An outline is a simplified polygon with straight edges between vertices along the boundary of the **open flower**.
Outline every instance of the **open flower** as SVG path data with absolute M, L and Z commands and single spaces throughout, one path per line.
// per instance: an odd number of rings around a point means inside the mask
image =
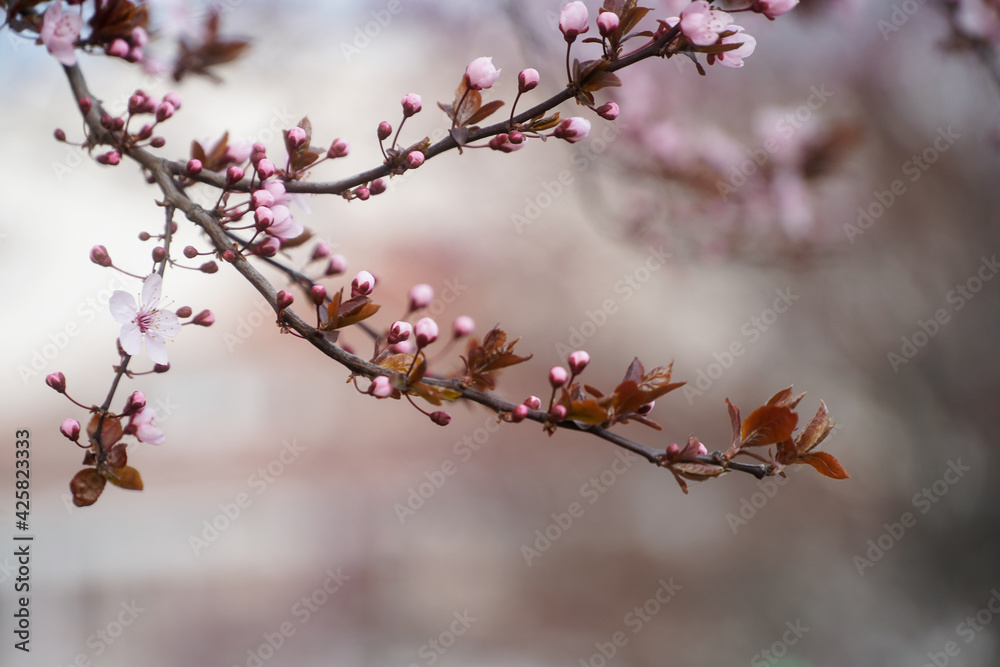
M 166 440 L 163 431 L 157 427 L 157 416 L 154 409 L 148 406 L 130 416 L 129 421 L 124 430 L 125 433 L 135 435 L 140 442 L 156 445 L 160 445 Z
M 720 33 L 726 31 L 733 22 L 733 17 L 724 11 L 710 9 L 709 3 L 704 0 L 695 0 L 682 11 L 680 17 L 680 27 L 683 34 L 695 45 L 706 46 L 716 43 Z
M 756 45 L 756 39 L 750 35 L 743 32 L 743 28 L 736 25 L 731 25 L 728 29 L 736 32 L 721 39 L 721 44 L 742 44 L 738 48 L 718 54 L 716 57 L 721 64 L 729 67 L 738 68 L 743 67 L 743 60 L 754 52 Z
M 161 297 L 162 278 L 154 272 L 144 280 L 140 304 L 138 308 L 131 294 L 120 290 L 114 292 L 109 302 L 110 311 L 115 320 L 123 324 L 119 337 L 122 349 L 129 355 L 136 355 L 142 351 L 144 344 L 147 353 L 152 361 L 157 364 L 167 364 L 168 360 L 165 342 L 178 334 L 181 326 L 174 312 L 157 308 Z
M 40 38 L 50 53 L 63 65 L 70 66 L 76 64 L 76 57 L 74 45 L 80 33 L 82 25 L 82 17 L 78 14 L 63 14 L 61 1 L 50 5 L 45 13 Z

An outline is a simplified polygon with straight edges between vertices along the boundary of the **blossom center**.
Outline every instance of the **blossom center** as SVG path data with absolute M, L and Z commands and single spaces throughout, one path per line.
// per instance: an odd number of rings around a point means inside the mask
M 144 309 L 140 309 L 138 312 L 134 321 L 137 325 L 142 333 L 146 333 L 152 327 L 154 320 L 154 312 Z

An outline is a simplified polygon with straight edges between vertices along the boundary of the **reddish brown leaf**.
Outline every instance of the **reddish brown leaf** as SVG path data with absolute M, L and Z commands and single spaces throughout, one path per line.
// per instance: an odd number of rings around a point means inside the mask
M 120 440 L 123 435 L 123 428 L 121 424 L 120 419 L 104 415 L 103 422 L 101 414 L 94 414 L 90 420 L 87 427 L 87 434 L 91 440 L 99 440 L 102 450 L 108 450 Z M 101 423 L 101 432 L 99 438 L 95 437 L 98 427 L 98 423 Z
M 835 479 L 846 479 L 850 477 L 843 468 L 834 456 L 826 452 L 814 452 L 801 457 L 797 463 L 804 464 L 808 464 L 815 468 L 820 474 Z
M 697 462 L 687 461 L 681 461 L 670 464 L 670 468 L 687 479 L 694 481 L 701 481 L 720 476 L 727 471 L 719 466 Z
M 820 444 L 827 436 L 833 428 L 833 424 L 829 417 L 829 413 L 825 404 L 821 399 L 819 408 L 817 412 L 799 435 L 796 442 L 796 449 L 799 454 L 805 454 Z
M 114 468 L 119 468 L 125 466 L 127 463 L 127 456 L 125 443 L 119 442 L 108 451 L 107 460 L 108 465 Z
M 600 424 L 604 422 L 608 419 L 608 411 L 592 398 L 579 401 L 572 401 L 567 408 L 567 415 L 566 419 L 573 420 L 589 424 Z
M 143 484 L 139 472 L 132 467 L 127 466 L 113 469 L 107 468 L 102 470 L 104 476 L 113 484 L 122 488 L 133 490 L 143 490 Z
M 70 483 L 70 488 L 73 498 L 74 505 L 81 507 L 92 505 L 100 496 L 106 484 L 106 479 L 93 468 L 85 468 L 77 473 L 72 479 Z
M 807 393 L 805 391 L 795 397 L 792 386 L 789 387 L 776 393 L 767 401 L 766 405 L 771 406 L 771 405 L 787 407 L 793 410 Z
M 796 426 L 798 417 L 790 408 L 777 406 L 763 406 L 755 411 L 743 421 L 741 434 L 743 447 L 761 446 L 773 444 L 786 440 L 790 437 Z
M 733 405 L 727 397 L 725 400 L 729 412 L 733 434 L 732 444 L 727 452 L 727 458 L 734 456 L 739 449 L 742 443 L 740 410 L 734 405 Z
M 465 125 L 474 125 L 487 118 L 505 104 L 502 100 L 494 100 L 483 105 L 465 121 Z

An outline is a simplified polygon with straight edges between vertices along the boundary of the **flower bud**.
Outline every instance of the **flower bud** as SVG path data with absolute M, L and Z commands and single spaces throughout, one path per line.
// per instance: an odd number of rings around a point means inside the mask
M 123 416 L 128 416 L 138 412 L 146 406 L 146 398 L 142 391 L 134 391 L 128 398 L 122 413 Z
M 455 319 L 453 325 L 453 338 L 461 338 L 470 335 L 473 331 L 475 327 L 474 321 L 471 317 L 463 315 Z
M 467 67 L 465 74 L 465 82 L 468 87 L 474 90 L 481 90 L 490 88 L 497 80 L 501 71 L 495 68 L 492 63 L 492 57 L 480 57 L 471 62 Z
M 313 285 L 310 290 L 310 296 L 314 304 L 318 306 L 322 305 L 325 301 L 327 296 L 327 289 L 322 285 Z
M 669 458 L 673 458 L 677 456 L 680 451 L 680 447 L 675 443 L 673 443 L 667 447 L 666 453 Z
M 183 251 L 183 255 L 188 259 L 192 259 L 198 256 L 198 250 L 193 246 L 189 245 L 184 247 Z
M 261 180 L 266 180 L 276 173 L 276 169 L 272 161 L 266 158 L 262 158 L 257 164 L 257 171 Z
M 413 93 L 411 93 L 404 96 L 401 103 L 402 103 L 404 118 L 412 116 L 421 111 L 422 107 L 422 101 L 420 96 Z
M 590 360 L 589 354 L 585 351 L 579 350 L 570 354 L 568 358 L 568 364 L 573 375 L 578 375 L 583 372 Z
M 555 422 L 559 422 L 565 419 L 568 412 L 566 407 L 562 404 L 558 404 L 553 406 L 548 415 L 550 421 Z
M 539 397 L 533 395 L 526 398 L 522 403 L 532 410 L 539 410 L 541 407 L 541 401 Z
M 187 318 L 191 316 L 193 312 L 192 308 L 188 306 L 184 306 L 178 309 L 174 312 L 178 318 Z
M 276 296 L 276 302 L 280 311 L 291 306 L 294 301 L 294 296 L 289 292 L 281 289 Z
M 120 38 L 115 38 L 106 49 L 106 54 L 115 57 L 125 58 L 129 52 L 129 46 L 127 42 Z
M 332 143 L 328 151 L 328 157 L 332 159 L 341 157 L 345 157 L 349 154 L 350 148 L 349 143 L 343 139 L 337 138 Z
M 555 129 L 551 135 L 557 138 L 566 140 L 570 143 L 575 143 L 585 138 L 589 133 L 591 126 L 590 120 L 580 117 L 572 117 L 563 120 Z
M 377 134 L 380 141 L 383 141 L 389 137 L 392 133 L 392 128 L 391 124 L 386 121 L 383 121 L 379 123 L 377 130 Z
M 174 114 L 175 110 L 174 106 L 168 102 L 162 102 L 156 107 L 155 116 L 158 122 L 163 122 L 168 119 Z
M 511 421 L 515 423 L 521 422 L 527 417 L 529 413 L 529 409 L 527 405 L 522 404 L 515 407 L 511 414 Z
M 150 146 L 153 148 L 161 148 L 165 145 L 166 141 L 164 137 L 157 136 L 150 139 Z
M 604 37 L 610 36 L 619 26 L 619 17 L 613 12 L 602 12 L 598 15 L 597 22 L 600 34 Z
M 57 128 L 54 132 L 54 137 L 57 141 L 64 142 L 66 141 L 66 136 L 65 132 L 61 129 Z
M 101 266 L 106 267 L 112 266 L 112 261 L 104 245 L 95 245 L 90 252 L 90 258 L 92 262 Z
M 595 110 L 598 115 L 607 120 L 613 121 L 619 116 L 619 106 L 614 102 L 609 102 L 595 109 Z
M 67 418 L 61 423 L 60 432 L 67 438 L 74 442 L 78 441 L 79 436 L 81 429 L 80 423 L 74 419 Z
M 308 138 L 304 129 L 300 127 L 293 127 L 287 131 L 286 140 L 292 149 L 296 149 L 305 143 Z
M 172 91 L 165 94 L 163 98 L 163 102 L 168 102 L 174 107 L 175 111 L 181 109 L 181 97 L 176 92 L 172 92 Z
M 412 312 L 427 307 L 434 297 L 434 290 L 429 284 L 416 284 L 409 290 L 408 299 L 408 312 Z
M 310 261 L 313 262 L 324 259 L 330 256 L 331 247 L 326 241 L 319 241 L 314 248 Z
M 331 257 L 325 272 L 325 276 L 332 276 L 339 275 L 345 272 L 346 268 L 346 260 L 343 256 L 338 254 Z
M 236 253 L 231 249 L 226 249 L 221 255 L 221 257 L 224 261 L 232 263 L 236 260 Z
M 391 382 L 388 377 L 379 375 L 372 379 L 372 383 L 369 390 L 372 395 L 378 398 L 386 398 L 392 395 L 393 389 Z
M 439 332 L 437 323 L 431 317 L 424 317 L 417 322 L 414 328 L 416 336 L 417 347 L 422 348 L 436 341 L 438 337 Z
M 167 364 L 155 364 L 153 368 L 154 372 L 159 374 L 161 373 L 165 373 L 169 371 L 171 366 L 168 362 Z
M 377 195 L 382 193 L 386 191 L 387 185 L 384 179 L 378 178 L 380 179 L 376 179 L 370 183 L 369 188 L 371 195 Z
M 78 105 L 81 112 L 85 115 L 89 113 L 92 108 L 92 101 L 90 97 L 85 97 L 78 100 Z
M 409 169 L 414 169 L 422 165 L 425 161 L 425 157 L 423 153 L 419 151 L 412 151 L 407 154 L 405 161 L 405 166 Z
M 587 24 L 588 20 L 588 12 L 585 4 L 580 1 L 574 1 L 566 4 L 561 11 L 559 22 L 559 29 L 564 35 L 566 42 L 573 42 L 579 34 L 587 32 L 590 28 Z
M 655 401 L 652 401 L 639 407 L 636 411 L 637 415 L 643 416 L 648 415 L 652 410 L 655 405 Z
M 197 159 L 192 159 L 188 161 L 186 167 L 185 172 L 187 176 L 192 177 L 197 176 L 202 170 L 203 166 L 201 161 Z
M 245 173 L 242 168 L 235 166 L 231 166 L 227 169 L 226 176 L 226 182 L 227 186 L 231 186 L 240 181 L 244 178 Z
M 147 44 L 148 40 L 148 34 L 143 27 L 139 26 L 134 28 L 131 33 L 131 41 L 133 46 L 141 48 Z
M 214 313 L 210 310 L 206 309 L 197 314 L 192 321 L 192 323 L 198 326 L 209 327 L 213 325 L 215 321 Z
M 150 124 L 144 124 L 136 135 L 136 139 L 141 140 L 147 139 L 153 135 L 154 127 Z
M 202 264 L 199 269 L 202 273 L 209 274 L 215 274 L 218 270 L 218 265 L 213 259 Z
M 275 200 L 272 193 L 265 189 L 260 189 L 255 191 L 251 195 L 251 206 L 254 210 L 260 207 L 265 207 L 269 208 L 273 205 Z
M 799 4 L 799 0 L 757 0 L 751 7 L 751 11 L 764 14 L 767 18 L 772 20 L 776 17 L 784 14 L 792 10 Z
M 553 388 L 558 388 L 565 384 L 569 378 L 569 374 L 566 369 L 560 366 L 553 366 L 549 372 L 549 381 Z
M 358 186 L 353 192 L 356 198 L 360 199 L 362 201 L 367 201 L 370 197 L 370 191 L 367 187 L 363 186 Z
M 46 376 L 46 384 L 59 393 L 65 393 L 66 386 L 65 375 L 61 372 L 56 372 Z
M 259 255 L 265 257 L 274 257 L 280 249 L 280 240 L 274 237 L 268 237 L 266 240 L 258 244 L 255 248 L 255 252 Z
M 100 155 L 95 159 L 98 163 L 116 167 L 120 162 L 120 154 L 116 151 L 113 150 Z
M 167 255 L 165 248 L 161 246 L 157 246 L 152 249 L 151 255 L 154 262 L 161 262 L 165 260 Z
M 272 210 L 265 206 L 260 206 L 254 211 L 255 227 L 258 231 L 263 231 L 269 227 L 274 221 L 274 215 Z
M 387 338 L 388 343 L 392 345 L 400 343 L 409 339 L 413 331 L 413 327 L 408 322 L 402 321 L 395 321 L 390 328 Z
M 138 236 L 139 240 L 144 242 L 150 240 L 151 236 L 148 232 L 144 231 L 143 231 L 138 234 Z
M 438 425 L 443 426 L 447 426 L 450 422 L 452 418 L 451 418 L 450 414 L 444 411 L 436 411 L 432 413 L 431 412 L 430 417 L 431 421 Z
M 537 86 L 540 80 L 540 76 L 537 70 L 533 68 L 526 68 L 519 73 L 518 78 L 518 91 L 523 94 L 532 90 Z
M 372 292 L 376 282 L 374 277 L 370 272 L 362 270 L 358 272 L 352 281 L 352 298 L 359 296 L 366 296 Z

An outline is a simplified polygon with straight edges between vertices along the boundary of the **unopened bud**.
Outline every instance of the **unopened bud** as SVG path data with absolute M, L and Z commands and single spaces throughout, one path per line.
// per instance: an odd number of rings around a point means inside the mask
M 193 246 L 189 245 L 183 248 L 183 254 L 186 258 L 191 259 L 198 256 L 198 250 Z
M 287 131 L 287 143 L 294 149 L 305 143 L 308 137 L 304 129 L 300 127 L 294 127 Z
M 409 339 L 413 331 L 413 327 L 408 322 L 402 321 L 395 321 L 392 325 L 387 336 L 387 341 L 390 345 L 394 345 L 400 343 Z
M 101 266 L 106 267 L 112 266 L 112 261 L 104 245 L 95 245 L 90 252 L 90 258 L 92 262 Z
M 231 186 L 240 181 L 244 178 L 245 173 L 242 168 L 235 166 L 231 166 L 227 169 L 226 176 L 226 182 L 227 186 Z
M 447 426 L 450 422 L 452 418 L 451 418 L 450 414 L 444 411 L 435 411 L 430 414 L 431 421 L 438 425 L 443 426 Z
M 437 323 L 431 317 L 424 317 L 417 322 L 414 328 L 416 336 L 416 341 L 419 348 L 423 348 L 437 340 L 439 332 Z
M 528 68 L 521 71 L 518 76 L 518 86 L 519 92 L 523 94 L 532 90 L 538 85 L 540 78 L 538 71 L 533 68 Z
M 342 274 L 346 269 L 346 260 L 343 256 L 338 254 L 331 257 L 325 272 L 325 276 L 333 276 Z
M 61 372 L 56 372 L 46 376 L 46 384 L 59 393 L 65 393 L 66 386 L 65 375 Z
M 521 404 L 514 408 L 514 409 L 511 413 L 511 422 L 517 423 L 523 421 L 527 417 L 529 413 L 529 409 L 527 405 Z
M 409 291 L 408 297 L 409 301 L 408 306 L 408 312 L 412 312 L 427 307 L 434 298 L 434 290 L 429 284 L 416 284 Z
M 350 148 L 349 143 L 341 138 L 337 138 L 332 143 L 328 151 L 328 156 L 332 159 L 343 157 L 345 157 L 349 154 Z
M 370 272 L 362 270 L 356 275 L 352 281 L 352 298 L 359 296 L 366 296 L 373 291 L 375 284 L 375 279 Z
M 199 268 L 200 271 L 207 274 L 215 274 L 218 270 L 218 265 L 213 259 L 202 264 Z
M 379 123 L 377 130 L 377 134 L 380 141 L 383 141 L 390 137 L 392 133 L 392 128 L 391 124 L 386 121 L 383 121 Z
M 178 318 L 187 318 L 191 316 L 193 312 L 192 308 L 188 306 L 184 306 L 177 309 L 175 313 Z
M 474 321 L 471 317 L 463 315 L 455 319 L 453 325 L 453 338 L 461 338 L 470 335 L 473 331 L 475 327 Z
M 405 166 L 409 169 L 415 169 L 422 165 L 425 161 L 425 157 L 423 153 L 419 151 L 412 151 L 407 154 L 405 161 Z
M 549 383 L 555 388 L 561 387 L 563 385 L 569 380 L 569 374 L 566 369 L 560 366 L 553 366 L 549 372 Z
M 202 170 L 203 166 L 201 161 L 197 159 L 192 159 L 188 161 L 185 169 L 186 173 L 189 177 L 193 177 L 198 175 Z
M 522 403 L 531 409 L 536 410 L 541 409 L 541 401 L 539 397 L 533 395 L 526 398 Z
M 369 188 L 371 195 L 377 195 L 382 193 L 386 191 L 387 185 L 384 179 L 378 178 L 380 179 L 376 179 L 370 183 Z
M 563 421 L 566 417 L 568 412 L 566 406 L 559 404 L 553 406 L 549 413 L 549 417 L 550 421 L 555 422 Z
M 404 117 L 409 117 L 421 111 L 422 107 L 422 101 L 420 96 L 413 93 L 411 93 L 404 96 L 401 103 L 402 103 Z
M 281 289 L 276 296 L 276 302 L 280 311 L 291 306 L 294 301 L 294 296 L 289 292 Z
M 587 352 L 580 350 L 570 354 L 568 358 L 568 364 L 573 375 L 578 375 L 583 372 L 590 360 L 589 354 Z
M 80 423 L 74 419 L 67 418 L 61 423 L 60 432 L 67 438 L 74 442 L 78 441 L 81 429 Z
M 166 250 L 161 246 L 157 246 L 152 249 L 151 255 L 154 262 L 163 262 L 166 258 Z
M 327 295 L 327 289 L 322 285 L 313 285 L 310 289 L 310 296 L 314 304 L 318 306 L 323 304 L 325 302 Z
M 128 416 L 136 413 L 143 409 L 146 405 L 146 398 L 142 391 L 134 391 L 128 398 L 122 413 L 123 416 Z

